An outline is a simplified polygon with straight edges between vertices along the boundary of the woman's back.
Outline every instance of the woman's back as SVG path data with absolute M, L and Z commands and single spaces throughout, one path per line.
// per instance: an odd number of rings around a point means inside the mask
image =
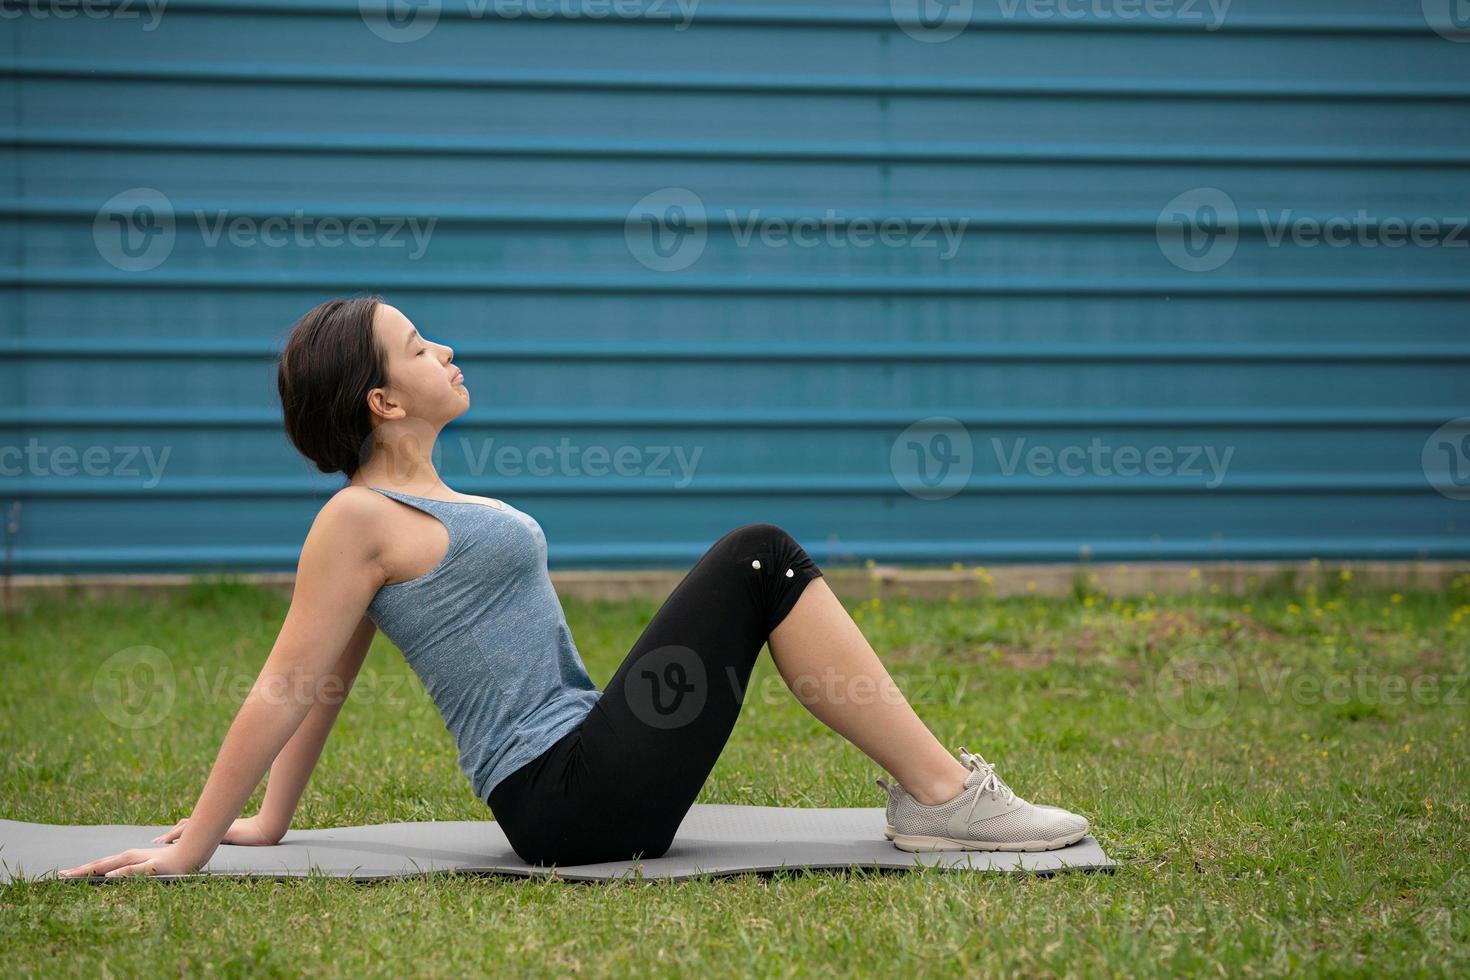
M 601 695 L 592 682 L 579 655 L 548 573 L 546 539 L 535 518 L 511 506 L 431 499 L 372 486 L 377 492 L 436 517 L 446 528 L 450 541 L 443 560 L 430 571 L 408 581 L 382 586 L 366 611 L 387 637 L 398 646 L 428 692 L 459 748 L 459 762 L 478 798 L 485 801 L 496 784 L 580 724 Z

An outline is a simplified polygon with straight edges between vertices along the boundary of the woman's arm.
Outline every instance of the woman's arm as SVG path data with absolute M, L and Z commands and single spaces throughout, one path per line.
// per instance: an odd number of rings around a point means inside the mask
M 290 607 L 275 646 L 223 743 L 217 762 L 176 846 L 206 862 L 265 774 L 316 707 L 329 708 L 328 728 L 340 709 L 340 695 L 332 680 L 333 669 L 361 636 L 366 607 L 383 582 L 375 547 L 363 527 L 373 523 L 367 508 L 350 493 L 329 501 L 317 518 L 303 545 Z M 312 766 L 320 750 L 320 741 L 309 754 Z M 302 789 L 298 787 L 290 803 L 292 812 Z
M 301 796 L 319 759 L 320 754 L 366 656 L 376 631 L 376 624 L 365 615 L 332 671 L 329 683 L 323 685 L 322 694 L 296 732 L 270 766 L 265 795 L 257 818 L 269 841 L 279 841 L 288 830 Z
M 136 849 L 66 870 L 68 876 L 102 873 L 125 874 L 196 870 L 207 862 L 269 768 L 320 699 L 332 700 L 331 671 L 360 629 L 365 610 L 385 578 L 378 562 L 378 533 L 370 502 L 357 494 L 338 494 L 320 511 L 302 547 L 290 609 L 271 652 L 230 727 L 190 819 L 177 842 L 158 849 Z
M 253 817 L 235 820 L 221 842 L 270 847 L 278 843 L 288 830 L 300 798 L 318 761 L 322 749 L 358 674 L 376 632 L 376 625 L 366 615 L 321 689 L 321 695 L 300 726 L 270 767 L 265 795 L 260 812 Z M 167 843 L 178 839 L 190 821 L 186 816 L 165 833 L 153 839 L 156 843 Z

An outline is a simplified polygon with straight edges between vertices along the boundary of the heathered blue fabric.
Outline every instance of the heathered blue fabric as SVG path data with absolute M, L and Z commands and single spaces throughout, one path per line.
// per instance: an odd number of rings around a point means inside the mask
M 546 538 L 533 517 L 505 503 L 503 510 L 488 504 L 436 500 L 373 487 L 378 492 L 437 517 L 449 531 L 450 547 L 438 566 L 418 578 L 381 587 L 367 609 L 368 615 L 400 650 L 424 685 L 459 748 L 459 764 L 482 801 L 499 782 L 579 725 L 601 696 L 584 667 L 548 573 Z

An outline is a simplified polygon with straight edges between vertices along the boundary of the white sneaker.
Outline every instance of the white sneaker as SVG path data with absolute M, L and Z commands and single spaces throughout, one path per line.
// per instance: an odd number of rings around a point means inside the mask
M 952 800 L 932 806 L 921 804 L 899 784 L 877 780 L 889 793 L 885 834 L 899 848 L 910 852 L 961 850 L 1038 851 L 1065 847 L 1083 838 L 1091 827 L 1085 818 L 1056 807 L 1035 805 L 1015 795 L 996 772 L 994 766 L 960 746 L 960 761 L 973 771 L 966 777 L 964 790 Z
M 900 795 L 906 792 L 897 782 L 890 782 L 882 778 L 877 778 L 875 782 L 887 792 L 887 801 L 885 815 L 886 821 L 884 835 L 887 839 L 892 840 L 895 834 L 894 822 L 896 809 Z
M 884 833 L 886 839 L 892 840 L 895 836 L 894 815 L 900 796 L 906 794 L 906 790 L 898 783 L 879 778 L 875 781 L 880 787 L 884 788 L 888 795 L 885 814 L 886 819 Z M 1058 807 L 1042 804 L 1034 804 L 1038 809 L 1067 812 Z

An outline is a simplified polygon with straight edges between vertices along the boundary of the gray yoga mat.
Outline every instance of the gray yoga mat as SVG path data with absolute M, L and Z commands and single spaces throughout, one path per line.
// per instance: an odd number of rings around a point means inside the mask
M 311 830 L 292 829 L 277 846 L 261 847 L 221 844 L 200 873 L 157 877 L 164 879 L 198 878 L 206 874 L 280 878 L 305 876 L 312 871 L 364 881 L 453 870 L 526 876 L 552 874 L 567 880 L 686 878 L 702 874 L 723 875 L 800 868 L 865 867 L 903 869 L 936 866 L 949 870 L 1046 873 L 1067 870 L 1108 870 L 1115 866 L 1092 836 L 1060 850 L 1030 853 L 962 851 L 916 854 L 900 850 L 883 836 L 884 808 L 792 808 L 695 803 L 683 821 L 669 850 L 659 858 L 552 867 L 526 864 L 517 857 L 494 820 L 399 823 Z M 57 870 L 137 847 L 158 847 L 151 840 L 172 826 L 103 825 L 71 826 L 0 820 L 0 881 L 56 877 Z M 122 879 L 68 878 L 62 881 L 94 881 Z

